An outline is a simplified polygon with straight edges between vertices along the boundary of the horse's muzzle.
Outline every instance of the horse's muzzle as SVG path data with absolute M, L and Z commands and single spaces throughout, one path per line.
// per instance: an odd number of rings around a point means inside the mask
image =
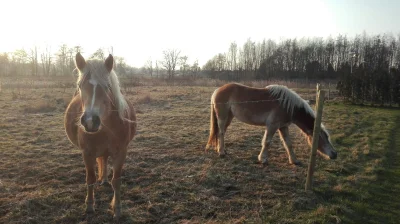
M 84 128 L 86 132 L 90 133 L 94 133 L 98 131 L 99 131 L 100 125 L 101 124 L 100 119 L 98 115 L 90 115 L 85 112 L 82 116 L 81 119 L 81 123 Z
M 330 156 L 328 157 L 331 159 L 336 159 L 337 157 L 337 153 L 338 152 L 332 151 Z

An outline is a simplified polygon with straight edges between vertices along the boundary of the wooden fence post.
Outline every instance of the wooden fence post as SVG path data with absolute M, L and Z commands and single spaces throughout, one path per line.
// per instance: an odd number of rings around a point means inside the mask
M 329 101 L 330 99 L 330 83 L 328 83 L 328 97 L 327 97 Z
M 317 102 L 317 97 L 320 90 L 320 83 L 317 83 L 316 88 L 316 100 Z
M 322 90 L 320 90 L 317 95 L 316 105 L 316 109 L 317 111 L 315 120 L 314 124 L 314 128 L 313 135 L 311 152 L 306 181 L 305 188 L 306 191 L 312 190 L 312 179 L 314 171 L 315 166 L 316 154 L 318 145 L 321 126 L 321 122 L 323 109 L 324 96 L 325 92 Z

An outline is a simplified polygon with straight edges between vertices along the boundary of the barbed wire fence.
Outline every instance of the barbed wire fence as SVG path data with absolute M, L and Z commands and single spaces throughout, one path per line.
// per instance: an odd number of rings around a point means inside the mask
M 32 201 L 44 199 L 63 194 L 68 193 L 73 193 L 85 191 L 84 187 L 89 186 L 86 184 L 80 184 L 76 189 L 69 189 L 56 192 L 48 194 L 17 201 L 5 204 L 0 206 L 0 209 L 8 208 L 12 206 L 24 204 L 28 203 Z M 242 101 L 234 102 L 215 103 L 207 102 L 209 103 L 201 102 L 196 102 L 196 106 L 207 106 L 207 108 L 214 105 L 225 104 L 246 104 L 253 103 L 272 102 L 272 101 L 276 102 L 281 100 L 281 98 L 277 98 L 279 99 L 259 100 Z M 53 87 L 53 86 L 49 84 L 41 87 L 50 88 L 70 88 L 70 85 L 63 85 L 59 84 Z M 67 112 L 55 112 L 51 113 L 47 113 L 45 114 L 58 115 L 65 115 Z M 0 94 L 4 89 L 4 82 L 3 84 L 0 78 Z M 122 176 L 120 177 L 122 180 L 134 177 L 132 174 L 127 176 Z M 308 104 L 313 104 L 312 99 L 305 99 Z M 99 186 L 102 184 L 95 182 L 93 186 Z M 4 187 L 3 183 L 0 179 L 0 187 Z M 83 112 L 68 112 L 73 113 L 81 114 Z M 14 86 L 20 91 L 18 85 Z M 13 88 L 9 88 L 13 93 L 14 89 Z M 329 85 L 329 94 L 330 92 L 330 83 Z M 135 123 L 141 123 L 136 121 L 135 121 Z M 111 111 L 117 111 L 116 109 Z M 176 87 L 175 85 L 171 87 Z M 209 100 L 210 98 L 206 99 Z M 144 86 L 139 86 L 142 87 Z M 318 87 L 321 88 L 323 87 Z

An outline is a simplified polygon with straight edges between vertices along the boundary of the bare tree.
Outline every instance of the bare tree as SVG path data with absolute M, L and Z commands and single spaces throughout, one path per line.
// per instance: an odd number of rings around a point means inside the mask
M 237 54 L 238 48 L 236 42 L 232 42 L 230 45 L 227 56 L 227 65 L 229 70 L 231 71 L 235 71 L 237 68 Z
M 99 59 L 103 60 L 105 59 L 105 55 L 103 50 L 104 49 L 100 48 L 94 52 L 90 57 L 90 59 Z
M 75 49 L 73 47 L 69 47 L 71 48 L 68 48 L 67 55 L 67 60 L 66 64 L 67 62 L 68 72 L 69 72 L 73 71 L 75 67 L 75 60 L 74 60 L 76 53 L 75 54 Z
M 68 48 L 66 44 L 62 44 L 59 49 L 57 53 L 56 54 L 57 58 L 57 62 L 59 70 L 58 72 L 62 75 L 66 75 L 68 70 Z
M 123 57 L 115 56 L 114 55 L 114 59 L 116 63 L 114 63 L 114 67 L 118 75 L 125 75 L 127 74 L 126 70 L 127 66 L 124 58 Z
M 145 67 L 149 75 L 152 77 L 153 71 L 153 62 L 151 58 L 146 62 Z
M 189 70 L 189 67 L 191 67 L 187 64 L 188 56 L 182 56 L 179 58 L 180 70 L 181 71 L 183 76 L 185 75 L 187 70 Z
M 170 78 L 174 77 L 175 73 L 175 69 L 177 64 L 180 52 L 179 50 L 175 49 L 171 49 L 163 51 L 164 61 L 162 61 L 162 63 L 163 67 L 167 70 L 168 74 L 169 79 Z
M 191 69 L 192 76 L 195 78 L 196 76 L 197 78 L 199 71 L 200 73 L 200 69 L 199 64 L 197 59 L 193 64 L 190 69 Z
M 82 47 L 78 45 L 73 47 L 74 49 L 74 54 L 79 53 L 83 53 Z
M 28 60 L 28 56 L 27 52 L 23 49 L 20 49 L 13 52 L 12 57 L 12 63 L 14 67 L 13 69 L 17 76 L 18 75 L 25 75 L 26 71 L 26 67 Z
M 8 70 L 10 62 L 9 61 L 9 57 L 7 53 L 4 53 L 0 54 L 0 76 L 3 76 L 8 75 Z
M 157 60 L 155 63 L 156 76 L 159 77 L 159 72 L 160 70 L 159 65 Z
M 29 60 L 30 60 L 31 65 L 31 69 L 32 75 L 37 76 L 38 74 L 38 53 L 37 46 L 36 46 L 30 50 Z
M 52 63 L 51 50 L 47 45 L 44 50 L 41 54 L 41 61 L 43 73 L 43 75 L 47 76 L 50 75 L 50 71 Z

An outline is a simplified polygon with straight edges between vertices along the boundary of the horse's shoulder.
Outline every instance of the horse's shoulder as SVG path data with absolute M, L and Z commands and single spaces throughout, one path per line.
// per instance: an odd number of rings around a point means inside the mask
M 73 113 L 77 111 L 81 111 L 80 106 L 81 108 L 81 98 L 79 94 L 76 95 L 75 94 L 69 103 L 66 109 L 66 115 Z

